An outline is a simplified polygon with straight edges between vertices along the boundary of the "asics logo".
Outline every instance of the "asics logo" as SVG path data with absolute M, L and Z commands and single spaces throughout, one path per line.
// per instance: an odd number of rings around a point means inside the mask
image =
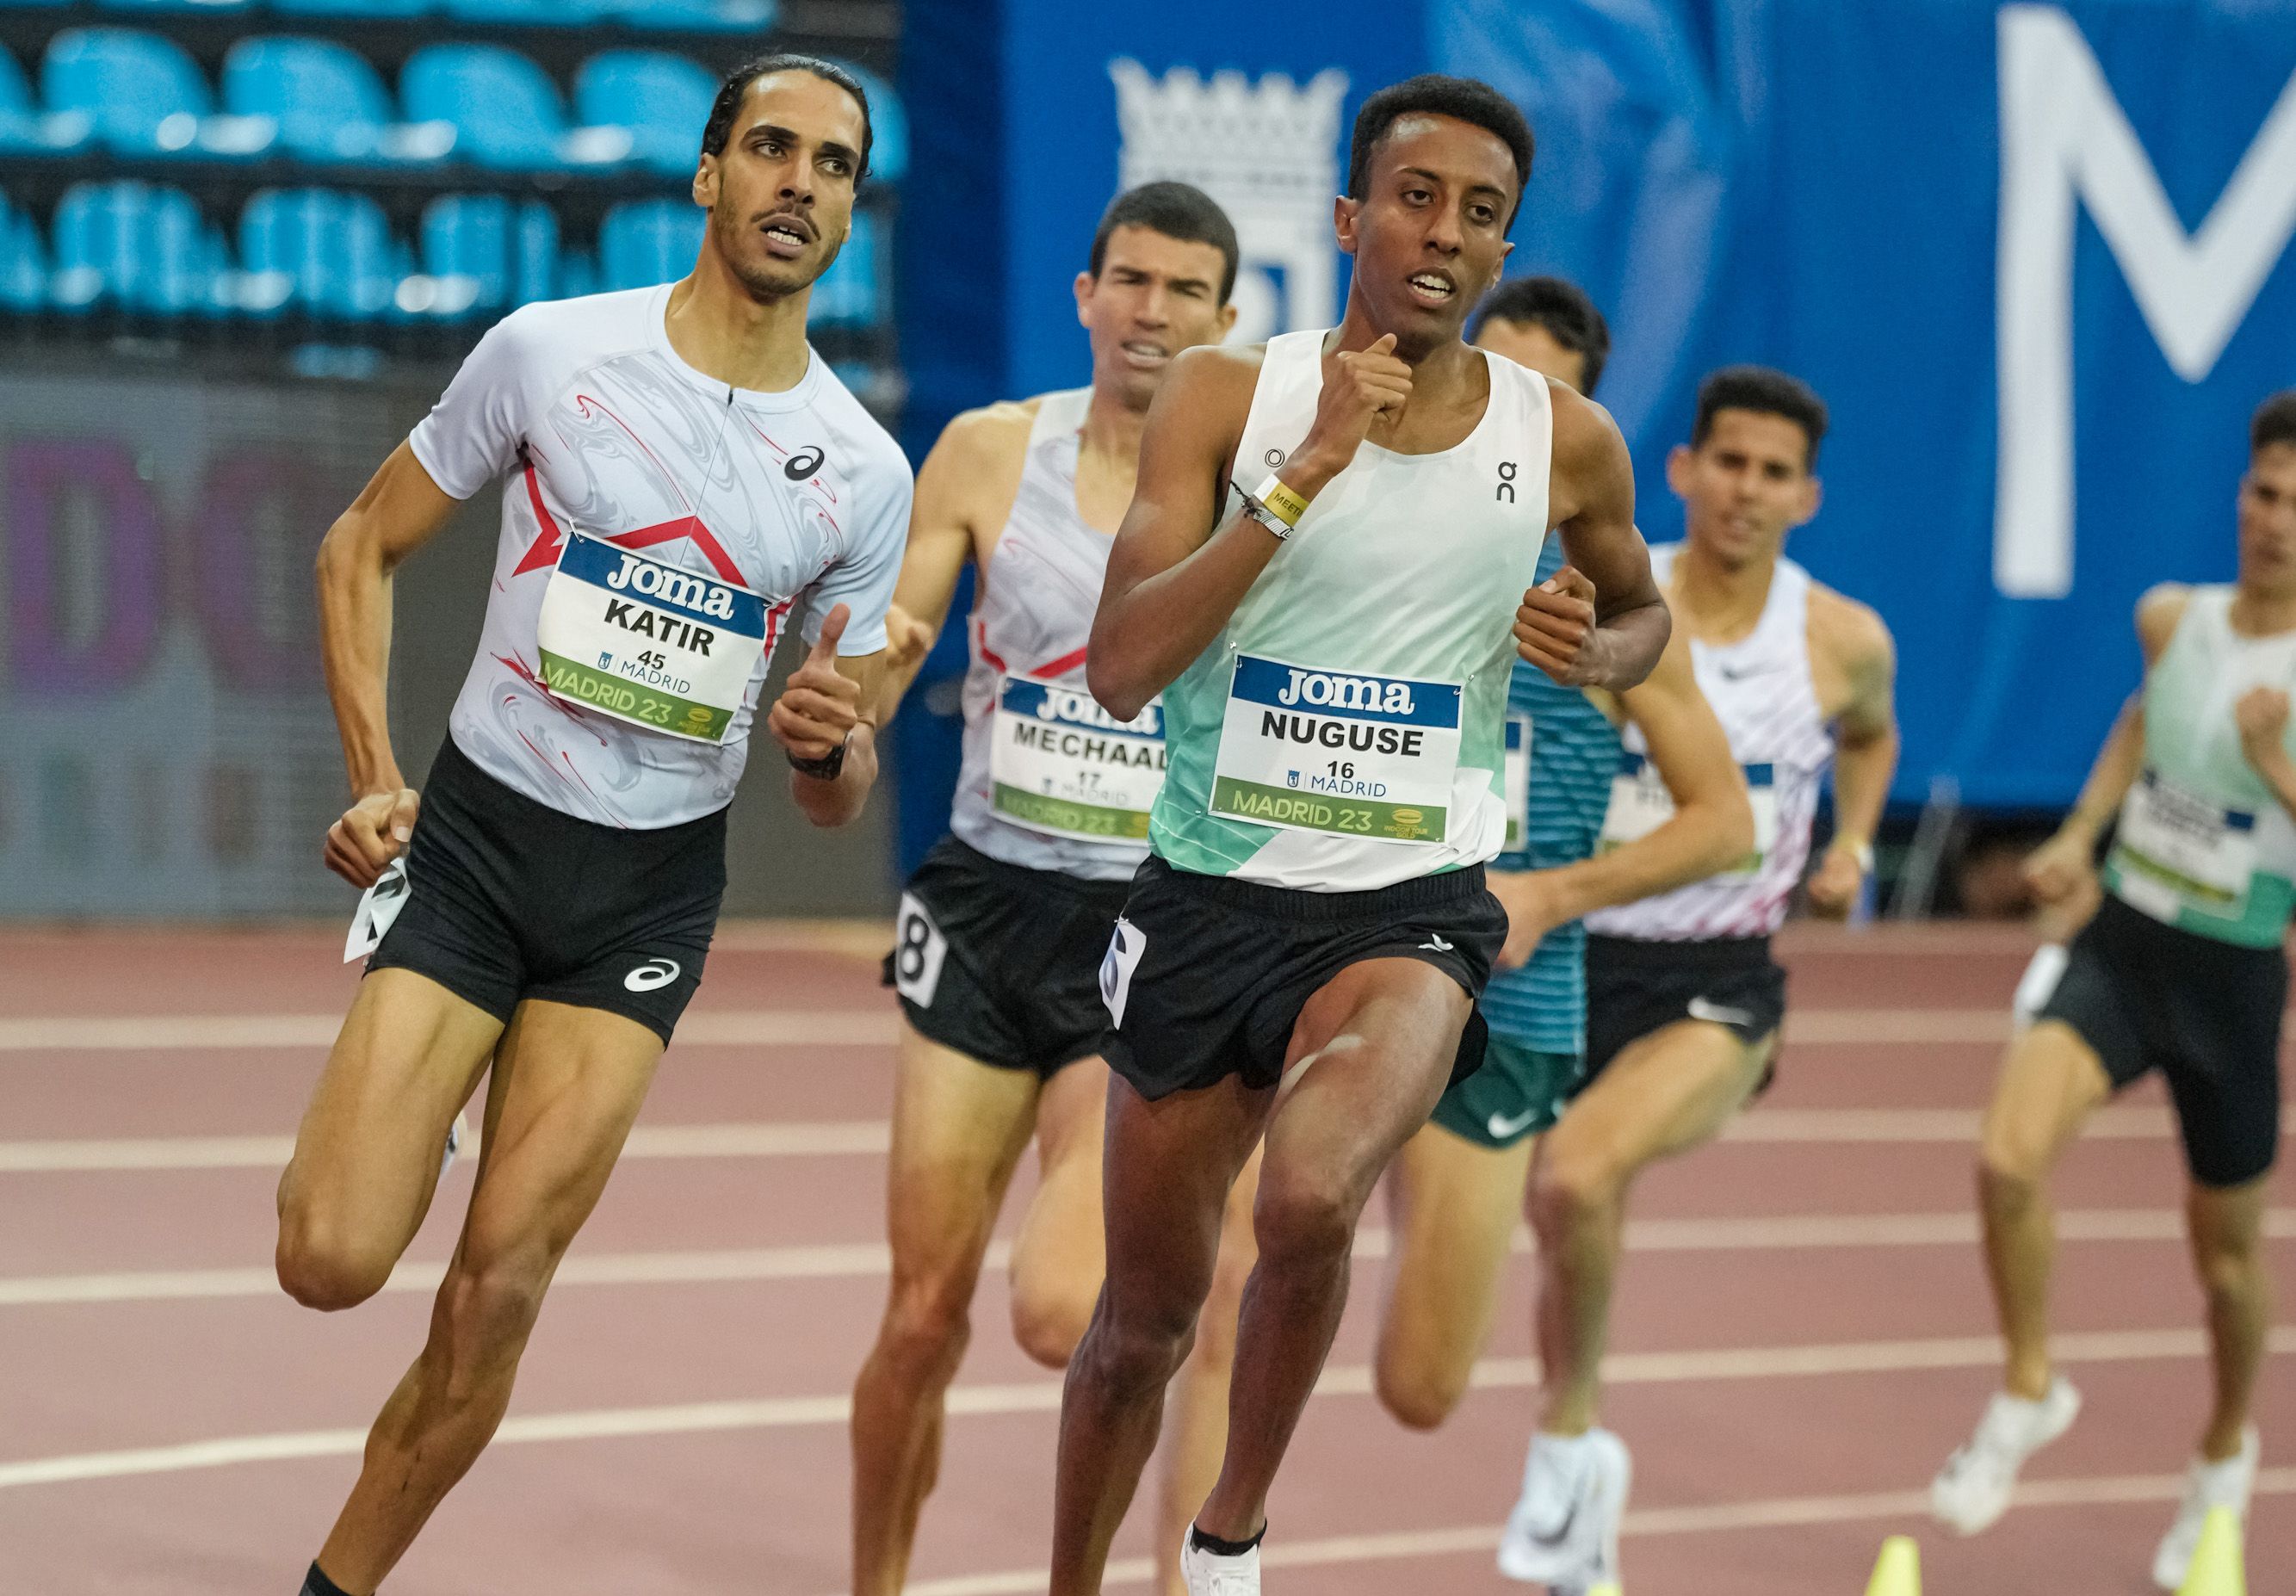
M 1693 997 L 1686 1005 L 1686 1011 L 1691 1019 L 1733 1027 L 1751 1027 L 1755 1019 L 1751 1012 L 1742 1009 L 1715 1004 L 1703 997 Z
M 824 452 L 817 446 L 809 446 L 789 457 L 783 466 L 784 474 L 791 481 L 800 481 L 820 471 L 825 458 Z
M 1419 945 L 1419 948 L 1426 951 L 1447 952 L 1455 951 L 1455 945 L 1439 933 L 1431 935 L 1431 939 Z
M 1493 1139 L 1503 1140 L 1510 1139 L 1526 1129 L 1538 1116 L 1538 1110 L 1534 1109 L 1511 1119 L 1495 1111 L 1487 1121 L 1487 1129 Z
M 673 960 L 657 958 L 645 962 L 629 971 L 624 981 L 625 988 L 634 992 L 644 993 L 660 988 L 678 979 L 682 972 L 681 965 Z

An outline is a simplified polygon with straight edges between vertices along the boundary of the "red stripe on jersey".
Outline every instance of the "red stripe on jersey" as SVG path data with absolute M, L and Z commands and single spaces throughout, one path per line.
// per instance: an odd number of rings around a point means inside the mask
M 1045 664 L 1030 674 L 1041 679 L 1056 679 L 1084 665 L 1087 655 L 1086 648 L 1078 648 L 1071 652 Z

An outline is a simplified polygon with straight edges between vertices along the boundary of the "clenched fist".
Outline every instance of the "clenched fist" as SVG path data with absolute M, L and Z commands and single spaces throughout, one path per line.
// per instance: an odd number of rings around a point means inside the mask
M 1598 684 L 1603 680 L 1603 659 L 1595 606 L 1596 590 L 1591 580 L 1573 567 L 1564 566 L 1546 581 L 1526 592 L 1513 630 L 1520 657 L 1566 687 Z
M 359 799 L 329 829 L 322 855 L 327 867 L 361 890 L 373 886 L 387 867 L 405 852 L 419 814 L 419 796 L 413 788 L 378 791 Z

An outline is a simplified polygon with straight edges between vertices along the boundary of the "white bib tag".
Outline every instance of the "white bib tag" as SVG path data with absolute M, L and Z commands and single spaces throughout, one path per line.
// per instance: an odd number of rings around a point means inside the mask
M 1153 701 L 1131 723 L 1117 721 L 1086 692 L 1021 676 L 1008 676 L 1002 681 L 993 714 L 989 759 L 993 809 L 1002 819 L 1034 831 L 1092 840 L 1144 840 L 1166 765 L 1160 701 Z
M 2121 810 L 2112 855 L 2120 871 L 2121 893 L 2135 905 L 2160 918 L 2172 919 L 2184 902 L 2211 914 L 2237 917 L 2243 909 L 2257 863 L 2256 816 L 2249 812 L 2227 810 L 2148 771 L 2129 791 Z
M 720 743 L 740 707 L 765 648 L 766 602 L 750 590 L 641 555 L 586 534 L 571 532 L 544 594 L 537 627 L 541 676 L 554 696 L 619 720 L 689 741 Z
M 346 942 L 343 961 L 348 964 L 374 952 L 406 903 L 410 889 L 406 856 L 403 853 L 388 864 L 379 878 L 360 897 Z
M 1240 653 L 1236 658 L 1216 764 L 1210 813 L 1272 827 L 1432 845 L 1446 840 L 1461 739 L 1463 691 L 1460 684 L 1308 668 Z
M 1627 751 L 1613 779 L 1597 850 L 1603 853 L 1643 839 L 1673 817 L 1676 811 L 1670 793 L 1653 763 L 1641 754 Z M 1750 858 L 1710 879 L 1742 879 L 1754 876 L 1776 844 L 1779 829 L 1779 807 L 1773 765 L 1760 764 L 1742 767 L 1753 819 L 1754 849 Z
M 1503 852 L 1511 854 L 1521 851 L 1527 833 L 1534 724 L 1529 713 L 1510 711 L 1505 724 L 1504 775 L 1506 827 Z

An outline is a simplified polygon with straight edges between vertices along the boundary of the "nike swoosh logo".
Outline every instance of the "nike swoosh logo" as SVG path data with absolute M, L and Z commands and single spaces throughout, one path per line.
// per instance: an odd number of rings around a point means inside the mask
M 1436 934 L 1428 941 L 1417 945 L 1423 950 L 1444 952 L 1455 951 L 1454 945 L 1442 937 L 1439 934 Z
M 1693 1019 L 1729 1027 L 1750 1027 L 1755 1022 L 1752 1014 L 1744 1010 L 1715 1004 L 1702 997 L 1693 997 L 1686 1005 L 1687 1014 Z
M 1505 1140 L 1518 1134 L 1538 1117 L 1538 1111 L 1535 1108 L 1511 1120 L 1496 1112 L 1491 1115 L 1487 1123 L 1488 1131 L 1496 1139 Z

